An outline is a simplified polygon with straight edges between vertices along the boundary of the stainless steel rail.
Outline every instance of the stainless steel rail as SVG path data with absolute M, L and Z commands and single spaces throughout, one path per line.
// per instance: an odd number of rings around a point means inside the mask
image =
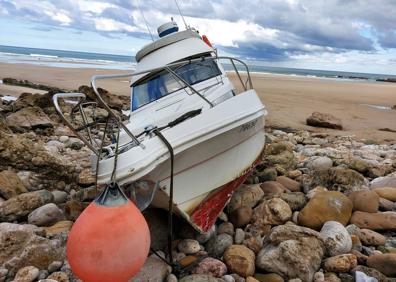
M 122 128 L 135 144 L 140 146 L 144 149 L 145 147 L 127 127 L 114 112 L 103 99 L 97 88 L 97 80 L 120 78 L 131 78 L 136 75 L 147 74 L 153 72 L 164 71 L 164 70 L 171 74 L 172 76 L 180 85 L 190 89 L 192 93 L 196 94 L 207 103 L 210 107 L 214 107 L 213 103 L 211 102 L 173 70 L 172 68 L 195 62 L 207 60 L 229 60 L 235 71 L 245 91 L 253 88 L 249 70 L 247 64 L 240 60 L 235 58 L 224 56 L 217 56 L 213 57 L 199 58 L 180 61 L 160 67 L 137 72 L 120 74 L 106 75 L 96 75 L 91 78 L 91 85 L 94 91 L 95 96 L 101 107 L 103 107 L 108 113 L 108 115 L 116 121 L 118 127 Z M 58 93 L 53 96 L 53 101 L 56 110 L 66 125 L 100 158 L 100 152 L 93 146 L 94 140 L 91 135 L 87 119 L 81 105 L 86 100 L 86 95 L 82 93 Z M 89 140 L 82 135 L 65 117 L 58 101 L 61 97 L 62 99 L 71 98 L 78 98 L 80 99 L 75 107 L 79 108 L 88 136 Z M 235 64 L 235 61 L 241 63 L 246 70 L 247 76 L 246 82 L 244 83 L 240 74 Z
M 82 93 L 57 93 L 52 97 L 55 108 L 57 112 L 63 121 L 73 132 L 79 139 L 83 141 L 85 145 L 86 145 L 99 157 L 99 153 L 97 149 L 93 146 L 91 142 L 87 140 L 84 136 L 79 133 L 76 129 L 64 115 L 62 110 L 59 104 L 59 99 L 62 98 L 62 99 L 69 98 L 79 98 L 80 100 L 77 105 L 78 106 L 86 99 L 86 95 Z M 86 119 L 83 114 L 83 119 L 86 123 Z

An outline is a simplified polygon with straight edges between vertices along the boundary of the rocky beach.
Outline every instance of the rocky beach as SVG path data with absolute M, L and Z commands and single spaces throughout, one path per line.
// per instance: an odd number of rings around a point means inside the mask
M 204 282 L 309 281 L 396 281 L 396 135 L 380 142 L 370 138 L 364 139 L 343 133 L 343 120 L 330 114 L 315 111 L 306 117 L 306 129 L 280 128 L 270 123 L 266 131 L 266 145 L 261 162 L 243 185 L 237 189 L 213 228 L 207 234 L 199 234 L 181 220 L 177 220 L 174 232 L 173 258 L 184 270 L 172 268 L 156 255 L 166 257 L 167 231 L 166 211 L 149 208 L 144 213 L 151 230 L 152 247 L 158 254 L 150 254 L 138 275 L 130 281 Z M 95 180 L 90 171 L 90 151 L 61 121 L 52 104 L 51 96 L 60 89 L 48 87 L 36 94 L 23 93 L 15 100 L 2 100 L 0 110 L 0 281 L 30 281 L 53 282 L 80 281 L 72 272 L 66 259 L 65 248 L 68 234 L 74 222 L 84 209 L 96 196 Z M 113 109 L 119 112 L 128 105 L 128 98 L 106 93 L 105 98 Z M 78 89 L 89 96 L 90 88 L 85 86 Z M 320 132 L 316 131 L 317 126 L 328 128 Z

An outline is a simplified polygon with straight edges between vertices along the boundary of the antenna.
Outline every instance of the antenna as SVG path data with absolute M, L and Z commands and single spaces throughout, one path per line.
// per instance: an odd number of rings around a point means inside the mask
M 150 30 L 147 22 L 143 12 L 140 5 L 140 0 L 137 0 L 137 4 L 138 8 L 139 9 L 141 13 L 147 29 L 151 37 L 152 41 L 154 41 L 154 38 Z
M 178 4 L 177 0 L 175 0 L 176 5 L 180 15 L 181 15 L 181 17 L 185 25 L 185 28 L 188 29 L 188 27 L 185 20 L 183 15 Z

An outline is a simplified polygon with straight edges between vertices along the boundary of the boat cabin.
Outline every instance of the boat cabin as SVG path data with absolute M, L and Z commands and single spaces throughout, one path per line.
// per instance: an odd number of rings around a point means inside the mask
M 212 107 L 218 103 L 232 97 L 234 93 L 233 85 L 229 81 L 223 68 L 216 58 L 216 53 L 214 48 L 204 41 L 197 31 L 192 28 L 187 30 L 168 34 L 142 48 L 136 55 L 137 66 L 134 75 L 131 80 L 131 113 L 130 117 L 131 123 L 130 128 L 132 132 L 141 132 L 144 128 L 152 126 L 162 126 L 189 111 L 199 109 L 204 110 Z

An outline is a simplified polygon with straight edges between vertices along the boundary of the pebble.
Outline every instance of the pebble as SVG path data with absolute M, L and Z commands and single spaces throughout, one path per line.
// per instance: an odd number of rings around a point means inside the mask
M 396 230 L 396 212 L 386 212 L 370 213 L 355 211 L 351 217 L 350 222 L 356 225 L 361 228 L 364 228 L 378 231 L 385 230 Z
M 44 279 L 46 279 L 49 275 L 50 274 L 49 271 L 45 270 L 40 270 L 39 275 L 37 279 L 39 280 Z
M 198 241 L 191 239 L 184 239 L 178 243 L 178 250 L 183 253 L 188 254 L 194 254 L 200 251 L 200 245 Z
M 199 264 L 190 272 L 193 274 L 208 274 L 214 277 L 220 277 L 226 274 L 227 272 L 227 268 L 225 264 L 221 261 L 217 259 L 209 257 L 208 257 L 199 262 Z
M 349 235 L 351 236 L 352 244 L 352 248 L 353 250 L 362 251 L 362 244 L 358 236 L 356 235 Z
M 371 267 L 376 269 L 387 276 L 391 277 L 396 276 L 396 254 L 375 254 L 373 255 L 368 257 L 367 262 L 367 266 Z
M 233 276 L 229 275 L 225 275 L 221 277 L 225 282 L 235 282 L 235 280 Z
M 352 192 L 349 196 L 349 198 L 352 202 L 354 211 L 359 211 L 373 213 L 377 212 L 379 208 L 379 196 L 373 191 L 367 190 L 364 190 L 360 191 L 356 191 Z
M 272 228 L 270 233 L 266 237 L 263 248 L 258 254 L 256 260 L 256 266 L 260 269 L 269 272 L 275 272 L 289 279 L 298 277 L 305 281 L 311 281 L 315 272 L 319 269 L 325 250 L 323 240 L 320 236 L 320 233 L 308 228 L 303 227 L 292 224 L 286 224 Z
M 55 223 L 64 219 L 64 215 L 62 211 L 53 203 L 49 203 L 36 209 L 29 214 L 28 219 L 29 224 L 32 224 L 38 226 L 49 226 Z
M 324 261 L 324 269 L 329 272 L 338 272 L 336 273 L 345 272 L 349 272 L 349 271 L 357 266 L 357 259 L 355 255 L 351 254 L 344 254 L 342 255 L 334 256 L 329 258 Z
M 263 198 L 264 194 L 263 190 L 259 187 L 261 186 L 257 184 L 253 185 L 241 185 L 233 194 L 231 198 L 230 202 L 227 206 L 229 212 L 231 212 L 236 209 L 240 207 L 244 206 L 252 208 L 257 205 L 258 202 Z
M 50 273 L 60 270 L 63 264 L 63 262 L 61 261 L 54 261 L 50 263 L 48 267 L 48 272 Z
M 290 207 L 292 210 L 293 211 L 301 210 L 306 204 L 307 201 L 304 193 L 300 192 L 292 192 L 290 193 L 282 193 L 280 196 L 280 198 L 286 202 Z
M 189 275 L 185 276 L 178 281 L 180 282 L 219 282 L 218 279 L 210 275 L 200 274 L 191 274 L 193 275 Z
M 220 258 L 223 254 L 226 249 L 233 244 L 233 237 L 228 234 L 224 233 L 213 237 L 207 242 L 206 246 L 206 250 L 207 250 L 209 254 L 216 258 Z
M 337 221 L 346 226 L 351 216 L 352 210 L 352 203 L 348 197 L 341 193 L 336 191 L 324 191 L 317 193 L 311 198 L 307 204 L 300 212 L 298 219 L 299 224 L 313 229 L 318 230 L 322 227 L 325 222 L 330 221 Z
M 59 137 L 59 141 L 63 143 L 67 143 L 69 139 L 69 137 L 64 135 L 63 135 Z
M 317 272 L 314 274 L 313 281 L 316 282 L 324 282 L 324 273 L 322 272 Z
M 54 203 L 57 204 L 65 203 L 66 202 L 68 197 L 68 193 L 64 191 L 56 190 L 52 191 L 51 192 L 54 198 Z
M 279 198 L 273 198 L 262 203 L 255 208 L 252 220 L 253 223 L 257 225 L 265 225 L 269 224 L 273 225 L 273 224 L 277 225 L 282 224 L 291 219 L 292 213 L 290 206 L 283 200 Z
M 379 233 L 369 229 L 360 229 L 360 231 L 358 234 L 358 236 L 360 240 L 364 245 L 373 246 L 378 246 L 385 245 L 386 239 L 386 237 Z
M 171 274 L 168 275 L 166 279 L 166 282 L 178 282 L 178 280 L 176 276 L 177 275 L 175 275 L 171 273 Z
M 50 274 L 47 278 L 48 279 L 52 279 L 59 282 L 69 282 L 69 279 L 66 273 L 59 271 L 55 272 L 54 272 Z
M 379 200 L 379 209 L 382 211 L 392 211 L 396 210 L 396 203 L 380 197 Z
M 331 256 L 334 256 L 348 253 L 352 247 L 352 241 L 350 236 L 348 232 L 344 226 L 340 223 L 336 221 L 327 221 L 323 226 L 320 232 L 320 236 L 323 238 L 327 253 Z
M 217 234 L 221 234 L 225 233 L 230 235 L 233 236 L 234 236 L 234 227 L 232 223 L 230 222 L 224 222 L 220 224 L 217 229 Z
M 375 188 L 373 191 L 378 194 L 378 196 L 394 202 L 396 201 L 396 187 L 377 187 L 379 188 Z
M 290 191 L 283 186 L 283 185 L 278 182 L 274 181 L 268 181 L 261 183 L 260 188 L 261 186 L 262 192 L 264 192 L 263 196 L 265 195 L 268 199 L 268 197 L 272 197 L 280 195 L 280 194 L 285 192 L 289 192 Z
M 331 168 L 333 165 L 333 161 L 329 158 L 325 156 L 321 156 L 312 160 L 307 166 L 313 169 L 314 170 L 321 170 Z
M 288 176 L 280 176 L 278 177 L 277 177 L 276 181 L 284 186 L 284 187 L 293 192 L 298 192 L 301 190 L 301 186 L 300 183 L 292 179 L 287 177 Z
M 216 234 L 216 225 L 213 225 L 210 229 L 210 230 L 204 233 L 198 233 L 195 238 L 200 244 L 204 244 L 205 243 L 212 237 Z
M 0 268 L 0 280 L 1 282 L 5 281 L 8 273 L 9 272 L 8 269 L 1 267 Z
M 235 273 L 243 277 L 252 276 L 255 271 L 255 255 L 253 251 L 246 247 L 241 245 L 233 245 L 228 247 L 224 254 L 223 259 L 227 267 L 230 272 Z
M 251 220 L 253 215 L 253 211 L 252 208 L 244 206 L 243 206 L 234 210 L 230 215 L 230 220 L 236 228 L 237 227 L 242 227 L 248 224 Z
M 235 231 L 234 240 L 235 244 L 242 244 L 242 243 L 245 238 L 245 233 L 243 229 L 239 228 L 238 227 Z
M 37 267 L 31 266 L 27 266 L 18 270 L 18 271 L 15 276 L 14 280 L 16 281 L 31 282 L 37 279 L 39 275 L 39 270 Z

